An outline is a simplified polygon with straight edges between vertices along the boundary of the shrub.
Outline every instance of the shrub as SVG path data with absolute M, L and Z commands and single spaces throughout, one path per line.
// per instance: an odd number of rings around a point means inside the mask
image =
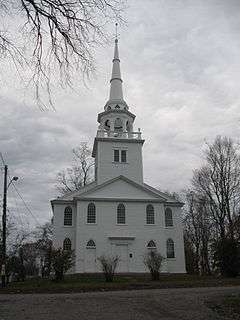
M 118 256 L 107 256 L 103 255 L 98 258 L 99 262 L 100 260 L 101 267 L 105 277 L 106 282 L 112 282 L 113 280 L 116 268 L 120 260 Z
M 64 280 L 64 274 L 73 266 L 74 262 L 74 251 L 72 250 L 64 250 L 61 248 L 57 249 L 52 249 L 52 267 L 54 271 L 55 275 L 55 280 L 58 281 Z
M 227 239 L 227 238 L 223 240 L 220 240 L 215 244 L 214 249 L 214 256 L 215 264 L 222 276 L 232 277 L 236 277 L 239 274 L 240 270 L 240 247 L 238 241 L 233 239 Z
M 143 261 L 145 265 L 149 270 L 151 274 L 152 280 L 159 280 L 160 268 L 161 270 L 162 262 L 163 262 L 165 258 L 158 252 L 155 250 L 150 250 L 149 252 L 145 253 Z

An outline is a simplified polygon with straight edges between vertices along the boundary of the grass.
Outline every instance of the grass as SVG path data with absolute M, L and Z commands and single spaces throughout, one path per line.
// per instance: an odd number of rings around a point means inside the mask
M 224 318 L 231 319 L 239 319 L 240 317 L 240 296 L 238 293 L 237 295 L 235 294 L 236 295 L 226 296 L 218 300 L 219 301 L 214 301 L 208 302 L 208 306 Z
M 184 288 L 203 287 L 226 286 L 233 286 L 240 285 L 240 278 L 217 278 L 213 276 L 201 276 L 180 274 L 176 275 L 161 275 L 159 281 L 151 281 L 150 275 L 146 274 L 138 275 L 116 275 L 113 283 L 106 283 L 103 276 L 101 274 L 95 275 L 76 274 L 66 276 L 64 281 L 60 282 L 56 282 L 46 279 L 42 279 L 38 278 L 26 280 L 25 282 L 11 282 L 8 287 L 4 289 L 0 289 L 0 293 L 45 293 L 68 292 L 102 291 L 115 290 L 121 290 L 163 288 Z

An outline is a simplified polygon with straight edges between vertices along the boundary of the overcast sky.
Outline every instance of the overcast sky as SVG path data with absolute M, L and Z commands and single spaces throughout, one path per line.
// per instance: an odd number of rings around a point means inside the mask
M 125 101 L 129 104 L 131 112 L 136 113 L 135 128 L 141 127 L 145 141 L 143 149 L 145 182 L 164 190 L 177 191 L 189 185 L 193 169 L 198 167 L 202 162 L 202 153 L 205 141 L 211 142 L 218 134 L 239 139 L 240 128 L 240 0 L 234 0 L 129 0 L 126 14 L 127 26 L 120 28 L 119 48 Z M 50 199 L 58 195 L 55 188 L 56 175 L 58 171 L 70 165 L 72 160 L 71 149 L 83 141 L 89 141 L 92 146 L 97 128 L 97 113 L 102 112 L 109 93 L 109 82 L 112 64 L 113 43 L 96 51 L 97 76 L 88 83 L 88 89 L 80 84 L 76 87 L 76 92 L 69 90 L 59 90 L 55 96 L 56 112 L 52 111 L 41 112 L 36 106 L 34 101 L 24 102 L 22 91 L 11 77 L 11 73 L 6 74 L 7 81 L 1 82 L 0 95 L 1 114 L 0 119 L 0 148 L 12 174 L 18 175 L 20 179 L 16 184 L 29 207 L 40 223 L 46 221 L 51 215 Z M 10 208 L 17 215 L 22 216 L 22 222 L 34 223 L 33 219 L 23 206 L 13 189 L 9 188 Z

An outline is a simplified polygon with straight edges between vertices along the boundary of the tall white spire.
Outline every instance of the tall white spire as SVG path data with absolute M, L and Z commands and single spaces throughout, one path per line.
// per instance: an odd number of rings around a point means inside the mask
M 117 23 L 116 26 L 116 34 L 115 38 L 114 55 L 112 62 L 113 62 L 111 79 L 110 82 L 110 92 L 109 99 L 106 104 L 105 106 L 105 110 L 113 110 L 115 109 L 128 110 L 128 106 L 126 102 L 124 101 L 123 96 L 122 82 L 123 82 L 121 77 L 120 64 L 119 53 L 118 44 Z
M 110 95 L 109 99 L 110 101 L 115 100 L 123 100 L 122 80 L 121 78 L 120 65 L 119 53 L 118 46 L 118 40 L 116 37 L 115 41 L 114 56 L 113 60 L 112 75 L 110 82 L 111 86 L 110 87 Z

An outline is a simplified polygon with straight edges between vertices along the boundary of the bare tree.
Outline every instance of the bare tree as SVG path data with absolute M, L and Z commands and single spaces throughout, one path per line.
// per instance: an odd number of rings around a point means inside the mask
M 151 274 L 152 280 L 159 280 L 160 272 L 160 270 L 162 266 L 162 264 L 165 259 L 160 253 L 154 250 L 150 250 L 150 251 L 145 253 L 143 259 L 143 261 L 145 265 L 149 270 Z
M 87 184 L 92 180 L 93 174 L 93 168 L 94 164 L 93 160 L 91 156 L 91 151 L 86 142 L 82 142 L 79 147 L 72 150 L 73 154 L 73 165 L 62 171 L 58 173 L 57 178 L 57 189 L 61 194 L 65 194 L 72 191 L 78 190 Z
M 120 259 L 118 256 L 109 256 L 101 255 L 98 259 L 101 265 L 102 271 L 103 271 L 106 282 L 113 282 L 115 271 L 119 263 Z
M 210 255 L 209 255 L 211 239 L 214 237 L 214 231 L 212 222 L 210 214 L 210 210 L 209 205 L 206 200 L 202 196 L 191 191 L 187 190 L 185 193 L 184 221 L 184 236 L 185 244 L 188 248 L 192 250 L 192 255 L 194 256 L 189 256 L 192 262 L 192 272 L 200 274 L 211 274 L 210 261 Z
M 239 148 L 230 138 L 218 136 L 212 145 L 208 144 L 205 154 L 206 156 L 206 164 L 202 167 L 194 172 L 192 183 L 194 188 L 198 194 L 201 194 L 210 204 L 211 214 L 219 231 L 220 238 L 225 239 L 227 228 L 232 239 L 234 236 L 234 228 L 233 219 L 239 209 L 240 191 L 240 159 Z
M 53 225 L 51 222 L 47 222 L 42 225 L 37 227 L 36 231 L 35 232 L 36 244 L 36 248 L 40 262 L 40 267 L 41 275 L 44 279 L 44 277 L 49 277 L 51 272 L 52 254 L 52 243 L 53 229 Z
M 52 81 L 51 74 L 58 75 L 62 85 L 72 86 L 72 78 L 73 74 L 80 73 L 88 76 L 94 69 L 93 48 L 104 43 L 107 40 L 106 25 L 110 22 L 122 21 L 122 14 L 125 0 L 52 0 L 0 0 L 0 12 L 2 24 L 0 26 L 0 59 L 7 59 L 8 62 L 13 62 L 19 73 L 26 71 L 25 75 L 30 74 L 30 82 L 35 86 L 35 95 L 41 107 L 45 107 L 44 103 L 41 99 L 41 90 L 47 90 L 49 94 L 49 103 L 52 104 L 51 95 L 51 85 Z M 8 21 L 8 30 L 4 29 L 4 22 Z

